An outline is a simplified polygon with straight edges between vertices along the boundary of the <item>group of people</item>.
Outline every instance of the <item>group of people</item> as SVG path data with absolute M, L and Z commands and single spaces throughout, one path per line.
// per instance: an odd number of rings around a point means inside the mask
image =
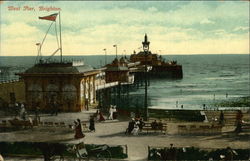
M 142 118 L 132 118 L 128 125 L 128 127 L 125 133 L 126 134 L 138 135 L 139 131 L 141 131 L 143 127 L 145 124 L 146 123 L 144 123 Z
M 103 114 L 100 110 L 97 110 L 95 114 L 93 116 L 97 121 L 101 122 L 107 120 L 105 119 L 110 120 L 117 119 L 117 113 L 116 106 L 110 105 L 109 112 L 109 113 L 106 119 L 105 118 Z
M 170 160 L 174 161 L 177 160 L 177 149 L 172 145 L 174 144 L 170 144 L 170 148 L 165 148 L 160 151 L 161 159 L 165 161 L 166 160 Z
M 80 139 L 85 137 L 85 134 L 83 133 L 82 124 L 80 119 L 78 119 L 74 121 L 74 125 L 75 133 L 74 138 L 76 139 Z M 94 116 L 90 116 L 89 123 L 89 128 L 90 132 L 95 132 L 95 121 Z
M 152 129 L 155 130 L 162 130 L 163 126 L 162 120 L 161 119 L 158 123 L 155 119 L 151 124 Z
M 95 132 L 96 128 L 95 130 L 95 120 L 99 121 L 100 122 L 105 121 L 105 119 L 102 112 L 99 110 L 97 110 L 95 114 L 91 115 L 89 121 L 89 131 L 91 132 Z M 78 120 L 74 121 L 75 133 L 75 139 L 79 139 L 85 137 L 84 133 L 83 135 L 82 127 L 80 119 L 76 119 Z M 112 119 L 110 120 L 117 119 L 115 118 L 118 116 L 114 115 L 117 111 L 116 110 L 116 106 L 112 106 L 111 104 L 109 111 L 109 114 L 108 119 Z
M 160 155 L 161 159 L 161 160 L 166 161 L 166 160 L 170 160 L 174 161 L 177 160 L 178 155 L 176 154 L 178 154 L 178 150 L 172 145 L 174 144 L 170 144 L 170 147 L 168 148 L 166 147 L 160 151 L 159 151 L 158 155 Z M 235 158 L 233 157 L 239 154 L 234 150 L 229 147 L 227 147 L 226 150 L 223 155 L 219 155 L 221 156 L 219 157 L 225 161 L 231 161 Z M 181 151 L 186 152 L 186 149 L 184 148 L 181 149 L 183 150 Z M 209 160 L 214 160 L 211 158 L 209 158 Z
M 21 103 L 17 102 L 14 104 L 15 118 L 19 116 L 22 120 L 26 120 L 27 114 L 27 112 L 25 108 L 25 103 Z M 12 106 L 13 108 L 13 105 Z

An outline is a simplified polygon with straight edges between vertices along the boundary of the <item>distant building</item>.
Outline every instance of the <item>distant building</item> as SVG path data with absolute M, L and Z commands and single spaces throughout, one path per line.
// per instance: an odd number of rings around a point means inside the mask
M 88 110 L 89 106 L 90 106 L 96 103 L 95 80 L 96 76 L 99 72 L 98 70 L 94 70 L 91 66 L 82 64 L 84 63 L 78 62 L 76 63 L 41 63 L 34 66 L 26 70 L 25 72 L 17 74 L 24 80 L 25 86 L 25 97 L 26 103 L 28 108 L 34 108 L 38 105 L 41 110 L 50 110 L 54 108 L 57 108 L 62 111 L 77 111 Z
M 145 33 L 144 39 L 143 43 L 142 41 L 143 49 L 145 51 L 141 51 L 137 53 L 135 51 L 130 57 L 130 62 L 140 62 L 141 65 L 147 65 L 152 67 L 152 68 L 149 72 L 148 76 L 154 78 L 167 78 L 182 79 L 183 77 L 182 65 L 177 64 L 177 61 L 166 61 L 162 56 L 157 54 L 153 54 L 149 49 L 149 46 L 150 42 L 149 42 L 146 34 Z M 139 77 L 141 77 L 141 75 L 136 74 L 135 77 L 136 80 Z
M 121 58 L 119 61 L 116 57 L 111 64 L 106 65 L 107 69 L 105 71 L 105 79 L 106 83 L 114 82 L 125 83 L 133 83 L 134 76 L 128 71 L 130 71 L 128 67 L 128 63 L 126 62 L 125 58 Z

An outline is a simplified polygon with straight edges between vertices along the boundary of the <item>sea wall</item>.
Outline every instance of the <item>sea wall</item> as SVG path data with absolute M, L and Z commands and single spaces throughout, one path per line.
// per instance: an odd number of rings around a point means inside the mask
M 3 102 L 11 103 L 11 101 L 21 102 L 25 102 L 25 85 L 23 81 L 21 80 L 14 80 L 16 81 L 12 81 L 4 82 L 0 83 L 0 103 Z

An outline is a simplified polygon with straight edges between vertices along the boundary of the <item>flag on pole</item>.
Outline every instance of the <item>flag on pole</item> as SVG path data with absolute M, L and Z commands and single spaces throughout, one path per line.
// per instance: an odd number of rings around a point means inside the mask
M 113 45 L 113 47 L 116 47 L 118 45 Z
M 102 50 L 106 51 L 106 47 L 105 49 Z
M 50 16 L 39 17 L 39 19 L 47 20 L 51 21 L 55 21 L 58 14 L 59 13 L 54 13 L 56 14 L 48 15 Z
M 39 44 L 41 43 L 36 43 L 37 46 L 41 45 Z

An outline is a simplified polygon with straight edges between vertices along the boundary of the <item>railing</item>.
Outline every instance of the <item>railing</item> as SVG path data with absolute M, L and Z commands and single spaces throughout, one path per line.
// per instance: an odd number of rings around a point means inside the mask
M 112 87 L 117 86 L 119 84 L 116 80 L 116 82 L 109 83 L 105 83 L 101 85 L 97 85 L 96 88 L 96 90 L 98 90 Z
M 0 84 L 7 83 L 19 82 L 21 80 L 19 79 L 13 79 L 11 80 L 0 80 Z

